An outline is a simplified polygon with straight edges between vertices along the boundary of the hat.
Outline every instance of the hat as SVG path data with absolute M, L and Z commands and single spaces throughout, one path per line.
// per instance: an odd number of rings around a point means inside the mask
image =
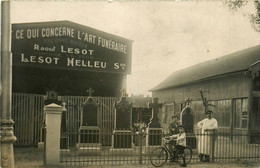
M 184 128 L 184 126 L 183 125 L 179 125 L 178 128 Z
M 213 111 L 212 110 L 208 110 L 207 109 L 206 114 L 213 113 Z
M 175 115 L 172 116 L 172 120 L 174 118 L 179 118 L 179 116 L 175 114 Z

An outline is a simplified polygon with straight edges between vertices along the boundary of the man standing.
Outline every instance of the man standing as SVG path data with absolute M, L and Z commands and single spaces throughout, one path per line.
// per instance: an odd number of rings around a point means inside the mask
M 178 132 L 178 126 L 180 125 L 179 116 L 177 115 L 173 115 L 172 117 L 172 121 L 169 125 L 169 134 L 172 135 L 179 133 Z
M 213 134 L 217 128 L 218 126 L 217 120 L 214 118 L 212 118 L 212 115 L 213 111 L 209 110 L 207 110 L 206 114 L 207 116 L 208 117 L 197 123 L 198 128 L 202 130 L 201 131 L 202 135 L 199 135 L 198 140 L 198 149 L 200 160 L 200 161 L 204 162 L 208 162 L 210 161 L 209 157 L 211 153 L 213 143 Z
M 179 116 L 175 114 L 175 115 L 172 116 L 172 121 L 169 125 L 169 134 L 170 136 L 175 135 L 179 133 L 178 130 L 178 126 L 180 125 Z M 172 154 L 173 150 L 174 149 L 172 149 L 176 142 L 177 141 L 171 141 L 169 144 L 169 149 Z M 174 160 L 174 158 L 171 158 L 172 163 Z

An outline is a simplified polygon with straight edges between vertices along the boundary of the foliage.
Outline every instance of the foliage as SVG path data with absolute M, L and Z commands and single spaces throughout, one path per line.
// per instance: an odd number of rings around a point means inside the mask
M 257 16 L 253 14 L 252 14 L 248 17 L 250 17 L 250 21 L 251 25 L 254 29 L 255 31 L 260 32 L 260 18 Z
M 252 27 L 255 31 L 260 32 L 260 0 L 255 0 L 254 3 L 256 11 L 253 15 L 253 13 L 248 15 L 249 19 L 249 23 L 250 22 Z M 224 5 L 228 6 L 229 10 L 233 13 L 234 13 L 243 7 L 247 5 L 249 1 L 247 0 L 225 0 L 223 1 Z
M 260 32 L 260 0 L 254 2 L 256 9 L 256 14 L 251 14 L 250 17 L 250 22 L 253 28 L 258 32 Z
M 152 97 L 149 96 L 145 97 L 142 95 L 137 95 L 139 96 L 133 95 L 130 96 L 132 97 L 128 97 L 128 99 L 131 103 L 132 101 L 133 106 L 136 107 L 148 107 L 148 103 L 151 103 L 152 101 Z
M 246 5 L 247 5 L 248 1 L 246 0 L 225 0 L 223 3 L 228 6 L 231 12 L 235 12 L 242 7 Z

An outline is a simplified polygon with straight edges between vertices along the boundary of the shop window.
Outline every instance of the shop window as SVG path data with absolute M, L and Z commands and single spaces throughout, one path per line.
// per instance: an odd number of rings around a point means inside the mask
M 198 122 L 205 118 L 205 110 L 203 104 L 203 102 L 201 101 L 192 101 L 191 106 L 194 116 L 194 123 L 196 126 Z
M 246 98 L 242 98 L 244 99 L 234 99 L 233 110 L 233 118 L 234 128 L 247 128 L 248 116 L 247 107 L 247 103 L 248 99 Z
M 218 121 L 218 127 L 230 127 L 230 122 L 231 108 L 232 110 L 231 105 L 231 100 L 218 100 L 214 101 L 210 101 L 209 103 L 214 105 L 216 107 L 212 108 L 214 109 L 213 117 Z

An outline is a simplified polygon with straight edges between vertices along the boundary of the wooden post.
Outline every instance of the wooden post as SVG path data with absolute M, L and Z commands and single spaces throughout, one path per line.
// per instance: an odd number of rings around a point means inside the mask
M 248 135 L 249 143 L 253 143 L 253 140 L 252 133 L 254 134 L 256 130 L 253 130 L 252 120 L 254 116 L 253 115 L 253 109 L 254 91 L 253 87 L 254 83 L 254 78 L 258 76 L 260 71 L 259 61 L 257 61 L 257 62 L 251 65 L 250 66 L 249 71 L 244 74 L 248 77 L 248 86 L 249 84 L 248 93 L 248 125 Z
M 252 143 L 251 136 L 251 130 L 252 126 L 251 126 L 253 107 L 253 78 L 250 77 L 248 80 L 249 80 L 248 83 L 249 83 L 248 94 L 248 109 L 247 107 L 248 113 L 248 121 L 247 119 L 248 123 L 247 122 L 248 126 L 247 124 L 248 135 L 250 135 L 246 137 L 248 137 L 248 142 L 251 143 Z
M 46 116 L 46 152 L 45 150 L 46 158 L 46 165 L 58 166 L 60 161 L 60 136 L 61 132 L 60 127 L 61 129 L 61 122 L 62 108 L 63 107 L 58 105 L 53 103 L 54 104 L 50 104 L 44 107 L 44 112 Z
M 215 140 L 216 136 L 216 132 L 214 129 L 212 136 L 211 134 L 212 138 L 212 152 L 211 150 L 212 154 L 211 152 L 212 158 L 212 162 L 215 162 Z
M 139 164 L 142 164 L 142 159 L 143 161 L 142 154 L 142 145 L 143 147 L 142 143 L 142 139 L 143 135 L 141 127 L 140 128 L 139 133 L 138 138 L 139 136 Z
M 11 112 L 12 90 L 12 66 L 11 43 L 11 35 L 10 12 L 10 0 L 6 0 L 1 2 L 1 39 L 1 70 L 0 74 L 1 76 L 1 81 L 0 86 L 2 86 L 0 94 L 1 96 L 1 124 L 0 122 L 1 127 L 0 131 L 1 147 L 1 167 L 6 168 L 13 168 L 15 167 L 14 163 L 14 159 L 13 144 L 16 140 L 16 137 L 14 136 L 13 129 L 14 122 L 11 117 Z

